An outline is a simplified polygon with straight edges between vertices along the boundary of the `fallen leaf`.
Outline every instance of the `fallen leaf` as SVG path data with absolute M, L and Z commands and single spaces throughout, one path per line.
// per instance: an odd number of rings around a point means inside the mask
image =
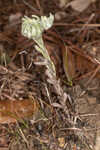
M 13 101 L 9 100 L 4 100 L 0 101 L 0 123 L 12 123 L 17 121 L 18 120 L 23 119 L 21 118 L 31 117 L 31 116 L 36 114 L 38 111 L 38 102 L 37 104 L 36 100 L 17 100 Z
M 61 8 L 65 6 L 65 4 L 70 0 L 59 0 L 59 7 Z
M 82 12 L 87 8 L 88 8 L 88 6 L 92 3 L 96 1 L 97 0 L 75 0 L 71 2 L 69 2 L 66 6 L 66 7 L 71 6 L 75 11 Z

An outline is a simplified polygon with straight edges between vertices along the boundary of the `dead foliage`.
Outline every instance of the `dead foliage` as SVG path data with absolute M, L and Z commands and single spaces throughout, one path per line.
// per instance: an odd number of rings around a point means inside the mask
M 100 44 L 99 39 L 100 35 L 100 4 L 99 0 L 88 0 L 84 2 L 83 0 L 61 1 L 55 0 L 48 1 L 44 0 L 40 1 L 32 0 L 28 1 L 12 0 L 8 1 L 4 0 L 0 2 L 0 125 L 0 148 L 13 150 L 32 149 L 37 150 L 41 149 L 60 150 L 74 150 L 78 149 L 85 150 L 99 150 L 100 146 L 98 141 L 100 137 L 99 131 L 95 132 L 100 126 L 100 122 L 98 122 L 100 114 L 99 107 L 100 109 L 100 99 L 99 101 L 100 94 L 99 90 L 100 86 L 99 82 L 100 76 Z M 34 41 L 27 39 L 21 35 L 21 20 L 24 15 L 28 16 L 35 15 L 41 16 L 42 15 L 48 15 L 51 11 L 55 16 L 55 21 L 53 27 L 42 35 L 47 49 L 51 58 L 56 66 L 57 78 L 61 80 L 59 82 L 67 97 L 67 101 L 60 99 L 52 85 L 47 82 L 48 79 L 45 72 L 45 67 L 40 65 L 35 64 L 42 61 L 42 56 L 35 51 L 34 45 L 35 45 Z M 36 119 L 34 119 L 37 111 L 39 113 Z

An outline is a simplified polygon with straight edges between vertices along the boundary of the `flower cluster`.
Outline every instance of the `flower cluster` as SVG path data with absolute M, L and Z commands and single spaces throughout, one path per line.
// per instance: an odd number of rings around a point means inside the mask
M 22 21 L 22 35 L 24 35 L 24 36 L 29 38 L 30 39 L 37 40 L 42 37 L 42 35 L 43 31 L 48 29 L 53 25 L 54 17 L 50 12 L 50 16 L 49 17 L 43 16 L 42 15 L 40 19 L 38 16 L 32 15 L 32 18 L 30 18 L 26 16 L 22 19 L 23 23 Z

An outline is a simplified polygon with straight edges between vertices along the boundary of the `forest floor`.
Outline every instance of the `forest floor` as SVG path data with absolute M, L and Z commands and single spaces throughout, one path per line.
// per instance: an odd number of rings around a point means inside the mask
M 51 1 L 43 0 L 29 0 L 31 1 L 23 0 L 1 0 L 0 3 L 0 150 L 74 150 L 100 150 L 100 4 L 99 0 L 88 0 L 84 2 L 84 0 L 64 0 L 49 0 Z M 64 94 L 68 97 L 66 99 L 62 98 L 55 89 L 54 85 L 49 82 L 46 72 L 46 67 L 42 65 L 36 65 L 42 60 L 42 56 L 35 48 L 36 43 L 32 40 L 30 40 L 21 34 L 22 22 L 22 18 L 25 16 L 31 17 L 32 15 L 43 16 L 48 16 L 51 12 L 55 17 L 53 26 L 48 30 L 43 33 L 43 40 L 50 56 L 56 68 L 56 77 Z

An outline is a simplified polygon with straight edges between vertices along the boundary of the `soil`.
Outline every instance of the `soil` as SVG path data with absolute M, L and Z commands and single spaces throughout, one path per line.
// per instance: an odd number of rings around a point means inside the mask
M 100 24 L 100 4 L 99 0 L 95 0 L 94 2 L 89 2 L 81 12 L 71 6 L 65 7 L 71 2 L 70 0 L 62 3 L 61 0 L 53 0 L 49 1 L 43 0 L 39 1 L 39 0 L 22 1 L 18 0 L 1 0 L 0 3 L 0 150 L 77 150 L 100 150 L 100 76 Z M 43 40 L 50 56 L 56 68 L 56 80 L 50 80 L 45 66 L 38 63 L 44 60 L 43 59 L 42 55 L 36 51 L 35 46 L 36 45 L 34 41 L 22 36 L 21 32 L 22 18 L 25 16 L 37 15 L 38 16 L 48 16 L 50 12 L 55 15 L 55 19 L 53 27 L 43 33 Z M 58 89 L 54 88 L 58 85 Z M 57 93 L 61 92 L 61 95 Z M 52 81 L 56 84 L 51 83 Z

